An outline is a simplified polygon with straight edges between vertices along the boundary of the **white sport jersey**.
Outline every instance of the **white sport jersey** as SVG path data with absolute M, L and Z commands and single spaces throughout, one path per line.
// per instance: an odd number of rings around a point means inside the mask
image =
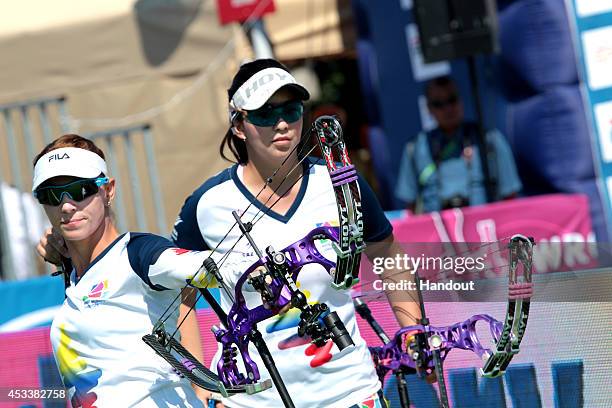
M 358 330 L 352 300 L 349 291 L 337 291 L 330 287 L 331 278 L 322 266 L 313 264 L 304 267 L 297 279 L 297 284 L 307 297 L 309 303 L 325 302 L 342 320 L 356 345 L 340 352 L 332 342 L 320 348 L 297 335 L 297 325 L 299 321 L 299 309 L 293 309 L 281 317 L 276 316 L 258 324 L 260 330 L 296 407 L 346 408 L 368 398 L 380 388 L 369 351 Z M 242 220 L 249 221 L 264 208 L 242 184 L 242 167 L 236 165 L 223 171 L 206 182 L 187 199 L 176 222 L 173 237 L 177 245 L 184 248 L 201 250 L 214 248 L 233 224 L 232 210 L 240 212 L 253 203 Z M 305 174 L 298 197 L 285 216 L 269 210 L 254 226 L 251 234 L 261 251 L 271 244 L 277 251 L 302 238 L 318 225 L 338 226 L 338 212 L 332 185 L 325 165 L 310 158 L 311 169 Z M 366 241 L 379 241 L 391 235 L 392 229 L 368 185 L 360 180 Z M 223 401 L 229 407 L 283 407 L 276 387 L 253 395 L 237 395 Z M 242 238 L 232 254 L 232 265 L 241 264 L 242 272 L 257 259 L 247 240 Z M 220 253 L 226 253 L 240 236 L 239 228 L 235 227 L 219 248 Z M 255 348 L 251 346 L 249 350 L 260 371 L 262 379 L 271 378 Z M 231 268 L 220 268 L 224 278 L 233 288 L 241 272 L 228 272 Z M 262 303 L 260 295 L 255 292 L 245 293 L 245 298 L 250 308 Z M 320 248 L 327 258 L 335 260 L 336 256 L 329 242 Z M 228 312 L 230 303 L 221 290 L 221 307 Z M 220 353 L 213 360 L 212 368 L 214 372 Z
M 127 233 L 121 236 L 94 260 L 80 280 L 75 282 L 75 271 L 71 275 L 71 284 L 66 291 L 66 299 L 51 326 L 51 338 L 55 360 L 74 407 L 201 407 L 202 403 L 197 398 L 189 382 L 175 374 L 170 366 L 142 341 L 142 336 L 151 333 L 154 324 L 183 287 L 186 280 L 198 270 L 208 253 L 179 250 L 167 239 L 150 234 Z M 166 323 L 166 330 L 172 332 L 176 328 L 178 313 L 177 307 Z

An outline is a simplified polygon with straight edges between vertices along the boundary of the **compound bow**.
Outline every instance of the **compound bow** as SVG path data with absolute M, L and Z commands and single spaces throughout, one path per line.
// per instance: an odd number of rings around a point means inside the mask
M 426 318 L 421 319 L 422 324 L 402 327 L 391 340 L 372 316 L 368 306 L 357 298 L 355 302 L 357 312 L 369 323 L 384 345 L 370 348 L 381 383 L 389 371 L 394 372 L 398 378 L 398 387 L 406 385 L 402 375 L 416 371 L 428 375 L 435 372 L 440 389 L 440 401 L 442 407 L 448 407 L 448 399 L 443 374 L 442 363 L 451 350 L 457 348 L 474 352 L 484 363 L 480 371 L 482 376 L 492 378 L 503 375 L 513 356 L 518 353 L 525 331 L 529 314 L 530 299 L 533 293 L 532 282 L 532 261 L 534 240 L 521 235 L 514 235 L 509 241 L 509 275 L 508 306 L 504 323 L 487 314 L 477 314 L 466 320 L 446 327 L 438 327 L 429 325 Z M 492 349 L 485 347 L 476 333 L 476 324 L 481 321 L 486 322 L 495 345 Z M 402 407 L 409 407 L 407 390 L 400 388 L 399 393 Z

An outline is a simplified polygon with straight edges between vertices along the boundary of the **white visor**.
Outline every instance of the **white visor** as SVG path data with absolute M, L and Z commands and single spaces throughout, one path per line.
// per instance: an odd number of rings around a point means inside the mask
M 94 178 L 98 176 L 102 173 L 108 175 L 106 163 L 100 156 L 93 152 L 84 149 L 72 147 L 66 147 L 53 150 L 42 156 L 36 163 L 34 169 L 32 192 L 35 191 L 42 183 L 54 177 L 61 176 L 70 176 L 82 178 Z
M 259 108 L 278 90 L 282 87 L 287 86 L 294 88 L 297 92 L 302 100 L 309 100 L 309 92 L 300 84 L 296 80 L 289 72 L 279 68 L 273 67 L 264 69 L 254 74 L 244 83 L 240 86 L 231 99 L 231 107 L 235 110 L 254 110 Z

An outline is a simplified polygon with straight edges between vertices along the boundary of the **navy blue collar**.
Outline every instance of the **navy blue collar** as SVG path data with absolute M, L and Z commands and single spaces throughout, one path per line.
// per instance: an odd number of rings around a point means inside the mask
M 245 198 L 262 212 L 265 213 L 275 219 L 286 224 L 297 210 L 299 208 L 307 189 L 309 178 L 310 169 L 306 165 L 306 160 L 302 164 L 302 168 L 303 175 L 299 192 L 286 214 L 282 215 L 267 207 L 253 195 L 239 178 L 237 173 L 238 165 L 231 166 L 231 175 L 232 179 L 241 193 L 245 196 Z M 286 188 L 284 184 L 280 189 Z
M 100 260 L 112 249 L 114 245 L 124 237 L 126 233 L 123 233 L 118 237 L 99 254 L 87 267 L 84 271 L 80 279 L 77 280 L 77 275 L 75 269 L 75 275 L 74 283 L 75 285 L 79 283 L 82 279 L 88 270 L 89 270 Z

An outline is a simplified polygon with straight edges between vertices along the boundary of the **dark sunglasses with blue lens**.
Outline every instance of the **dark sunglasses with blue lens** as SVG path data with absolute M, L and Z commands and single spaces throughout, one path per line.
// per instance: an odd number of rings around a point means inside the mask
M 36 189 L 34 195 L 40 204 L 55 206 L 60 205 L 64 196 L 66 196 L 70 199 L 79 202 L 94 195 L 99 191 L 99 187 L 109 182 L 108 177 L 97 177 L 99 178 L 87 179 L 80 179 L 64 185 L 58 186 L 48 186 Z
M 293 123 L 299 120 L 303 114 L 303 105 L 301 101 L 291 101 L 280 104 L 267 104 L 255 110 L 246 111 L 246 120 L 255 126 L 264 127 L 273 126 L 282 118 L 288 123 Z

